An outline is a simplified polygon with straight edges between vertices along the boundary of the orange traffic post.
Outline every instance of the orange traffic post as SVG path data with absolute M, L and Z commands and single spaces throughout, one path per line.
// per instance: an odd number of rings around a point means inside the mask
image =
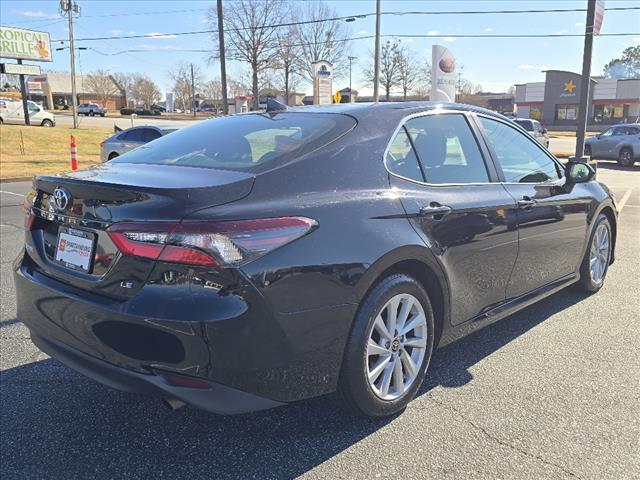
M 71 135 L 70 139 L 71 161 L 71 169 L 73 170 L 77 170 L 78 166 L 77 165 L 77 155 L 76 140 L 74 135 Z

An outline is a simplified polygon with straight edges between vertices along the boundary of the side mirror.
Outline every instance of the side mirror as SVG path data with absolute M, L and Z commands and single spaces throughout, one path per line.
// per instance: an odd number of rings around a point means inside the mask
M 593 167 L 585 163 L 575 162 L 570 162 L 565 169 L 565 173 L 568 183 L 584 183 L 592 180 L 595 176 L 596 171 Z

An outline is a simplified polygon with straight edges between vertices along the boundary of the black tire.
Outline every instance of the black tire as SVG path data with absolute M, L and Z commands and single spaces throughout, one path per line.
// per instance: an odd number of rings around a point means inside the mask
M 47 119 L 46 119 L 42 121 L 41 126 L 46 127 L 52 127 L 54 126 L 52 121 Z
M 592 153 L 591 152 L 591 147 L 589 145 L 585 145 L 584 150 L 584 155 L 587 156 L 591 157 Z
M 108 161 L 109 161 L 119 156 L 120 155 L 116 152 L 112 152 L 108 157 Z
M 611 226 L 607 217 L 602 213 L 600 213 L 595 221 L 590 235 L 585 254 L 580 267 L 580 279 L 576 286 L 579 290 L 591 293 L 597 292 L 603 286 L 611 259 L 611 251 L 613 243 Z M 597 283 L 594 282 L 591 276 L 590 267 L 590 255 L 593 239 L 600 224 L 605 224 L 609 237 L 609 250 L 608 250 L 606 267 L 601 281 Z
M 629 167 L 633 166 L 634 162 L 633 155 L 633 151 L 629 147 L 625 147 L 620 150 L 618 158 L 618 165 L 625 167 Z
M 433 312 L 429 298 L 423 287 L 413 278 L 404 274 L 395 274 L 381 280 L 367 295 L 361 303 L 355 318 L 350 336 L 345 349 L 339 383 L 338 390 L 346 406 L 355 413 L 375 417 L 389 416 L 401 412 L 414 397 L 422 383 L 432 355 L 434 342 L 434 321 Z M 370 387 L 367 377 L 367 344 L 372 325 L 381 310 L 392 297 L 403 293 L 413 295 L 421 304 L 425 313 L 427 329 L 427 339 L 424 358 L 414 381 L 403 395 L 393 400 L 384 400 L 376 395 Z
M 93 117 L 95 114 L 95 112 L 94 111 L 90 111 L 89 114 L 89 115 Z
M 105 117 L 105 113 L 100 113 L 100 115 L 101 117 Z

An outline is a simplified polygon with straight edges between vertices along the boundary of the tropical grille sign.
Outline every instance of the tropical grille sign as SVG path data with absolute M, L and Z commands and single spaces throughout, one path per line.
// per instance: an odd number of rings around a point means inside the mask
M 0 58 L 8 58 L 30 60 L 51 62 L 52 59 L 49 33 L 9 27 L 0 27 Z

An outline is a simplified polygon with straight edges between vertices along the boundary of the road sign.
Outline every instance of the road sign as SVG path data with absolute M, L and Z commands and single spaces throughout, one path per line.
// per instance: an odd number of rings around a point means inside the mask
M 40 66 L 36 65 L 32 65 L 18 64 L 9 63 L 7 64 L 0 64 L 0 69 L 1 73 L 15 75 L 40 75 L 41 71 Z
M 341 102 L 342 96 L 340 92 L 338 90 L 333 96 L 333 102 L 337 104 Z
M 595 35 L 599 35 L 602 26 L 605 9 L 605 0 L 596 0 L 595 11 L 594 21 L 593 28 L 593 32 Z

